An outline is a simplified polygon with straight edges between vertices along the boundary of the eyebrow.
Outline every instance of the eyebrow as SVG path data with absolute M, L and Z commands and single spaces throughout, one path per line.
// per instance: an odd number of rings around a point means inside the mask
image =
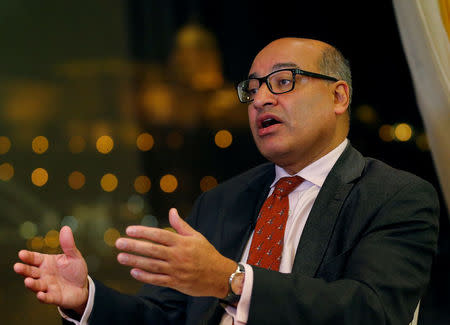
M 296 63 L 290 62 L 285 62 L 281 63 L 278 63 L 272 66 L 272 72 L 280 69 L 287 68 L 298 68 L 298 66 Z M 257 74 L 255 73 L 253 73 L 248 76 L 249 80 L 251 78 L 256 78 L 257 76 Z

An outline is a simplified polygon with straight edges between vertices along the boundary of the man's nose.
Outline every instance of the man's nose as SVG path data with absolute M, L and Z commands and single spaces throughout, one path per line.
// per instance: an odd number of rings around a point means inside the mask
M 254 97 L 253 101 L 253 105 L 257 108 L 262 108 L 269 105 L 275 105 L 276 101 L 276 95 L 271 92 L 266 83 L 263 83 L 258 90 L 258 91 Z

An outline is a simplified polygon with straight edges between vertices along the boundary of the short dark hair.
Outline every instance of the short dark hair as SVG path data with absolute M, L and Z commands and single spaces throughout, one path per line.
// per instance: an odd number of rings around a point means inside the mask
M 352 97 L 352 79 L 349 61 L 347 60 L 339 50 L 331 46 L 329 46 L 324 50 L 320 59 L 318 65 L 320 73 L 331 76 L 344 81 L 348 84 L 349 88 L 349 110 Z

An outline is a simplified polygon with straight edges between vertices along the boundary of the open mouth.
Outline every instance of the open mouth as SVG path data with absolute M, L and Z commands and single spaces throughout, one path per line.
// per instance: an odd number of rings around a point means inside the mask
M 266 119 L 261 122 L 261 126 L 262 128 L 266 128 L 273 125 L 281 123 L 281 122 L 273 118 L 268 118 Z

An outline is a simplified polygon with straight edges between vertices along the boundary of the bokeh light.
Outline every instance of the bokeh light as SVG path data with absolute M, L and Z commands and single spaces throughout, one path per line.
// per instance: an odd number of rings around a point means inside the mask
M 146 88 L 142 95 L 141 99 L 141 103 L 144 109 L 144 118 L 158 124 L 162 122 L 169 122 L 173 113 L 174 115 L 173 108 L 174 97 L 173 90 L 169 85 L 155 82 L 151 84 L 151 86 Z
M 162 190 L 163 191 L 167 193 L 171 193 L 175 191 L 178 185 L 178 181 L 177 181 L 176 177 L 170 174 L 167 174 L 162 177 L 160 181 L 160 187 Z
M 80 153 L 84 151 L 86 146 L 86 140 L 81 136 L 72 136 L 70 140 L 69 141 L 69 149 L 71 153 L 76 154 Z
M 159 223 L 158 222 L 157 218 L 153 215 L 146 215 L 142 218 L 141 225 L 149 227 L 157 227 Z
M 111 192 L 115 190 L 117 188 L 118 184 L 118 180 L 116 176 L 110 173 L 108 173 L 103 176 L 100 183 L 103 190 L 107 192 Z
M 127 203 L 127 207 L 129 211 L 135 214 L 138 214 L 142 212 L 144 208 L 144 201 L 142 197 L 138 195 L 132 195 L 129 199 Z
M 386 142 L 390 142 L 394 140 L 394 130 L 393 126 L 386 124 L 384 125 L 382 125 L 379 129 L 379 136 L 382 140 Z
M 37 235 L 37 225 L 34 223 L 30 221 L 25 221 L 25 222 L 21 224 L 19 228 L 19 232 L 22 238 L 26 239 L 30 239 Z
M 209 108 L 209 112 L 208 112 L 210 116 L 218 118 L 231 109 L 236 103 L 236 90 L 232 87 L 226 87 L 218 89 L 214 92 L 213 96 L 211 96 L 207 106 Z
M 137 177 L 134 182 L 134 187 L 135 191 L 141 194 L 144 194 L 150 191 L 151 186 L 151 182 L 149 178 L 149 177 L 143 175 Z
M 226 148 L 230 146 L 232 142 L 232 134 L 227 130 L 221 130 L 217 132 L 215 136 L 215 143 L 218 147 L 222 148 Z
M 371 124 L 375 122 L 377 119 L 377 115 L 375 110 L 371 106 L 367 105 L 362 105 L 357 107 L 356 112 L 356 117 L 362 122 L 367 124 Z
M 78 220 L 73 216 L 66 216 L 62 219 L 61 223 L 61 227 L 65 226 L 69 226 L 71 228 L 72 232 L 75 232 L 78 228 Z
M 395 128 L 394 132 L 396 139 L 403 142 L 408 141 L 411 139 L 413 131 L 412 130 L 411 126 L 405 123 L 399 123 Z
M 56 230 L 52 230 L 48 231 L 44 239 L 44 242 L 46 246 L 51 248 L 55 248 L 59 247 L 59 232 Z
M 110 153 L 114 146 L 114 142 L 112 138 L 109 136 L 104 135 L 104 136 L 99 137 L 96 142 L 96 147 L 99 152 L 103 154 L 107 154 Z
M 45 185 L 47 183 L 48 179 L 48 174 L 46 170 L 42 168 L 37 168 L 32 172 L 31 179 L 33 184 L 39 187 L 41 187 Z
M 32 251 L 40 250 L 42 249 L 44 245 L 44 241 L 43 237 L 39 236 L 35 236 L 37 237 L 34 237 L 27 242 L 27 246 L 29 250 L 34 250 Z
M 0 164 L 0 180 L 5 181 L 9 181 L 14 175 L 14 167 L 9 163 L 2 163 L 4 164 Z
M 8 152 L 10 150 L 11 146 L 11 142 L 9 138 L 5 136 L 0 136 L 0 154 L 4 154 Z
M 82 188 L 85 184 L 85 178 L 84 174 L 78 171 L 75 171 L 71 173 L 68 178 L 68 183 L 71 188 L 75 190 L 78 190 Z
M 48 150 L 49 144 L 48 140 L 46 137 L 42 136 L 37 136 L 39 137 L 34 138 L 32 142 L 32 149 L 35 153 L 39 154 L 43 154 L 44 153 Z
M 120 233 L 117 229 L 113 228 L 110 228 L 106 230 L 104 234 L 104 241 L 108 246 L 113 247 L 114 247 L 116 240 L 120 237 Z
M 141 133 L 137 138 L 136 144 L 139 150 L 144 151 L 148 151 L 152 149 L 154 145 L 154 139 L 152 135 L 148 133 Z
M 214 177 L 210 176 L 206 176 L 202 178 L 200 182 L 200 187 L 203 192 L 207 191 L 217 186 L 218 184 L 217 180 Z

